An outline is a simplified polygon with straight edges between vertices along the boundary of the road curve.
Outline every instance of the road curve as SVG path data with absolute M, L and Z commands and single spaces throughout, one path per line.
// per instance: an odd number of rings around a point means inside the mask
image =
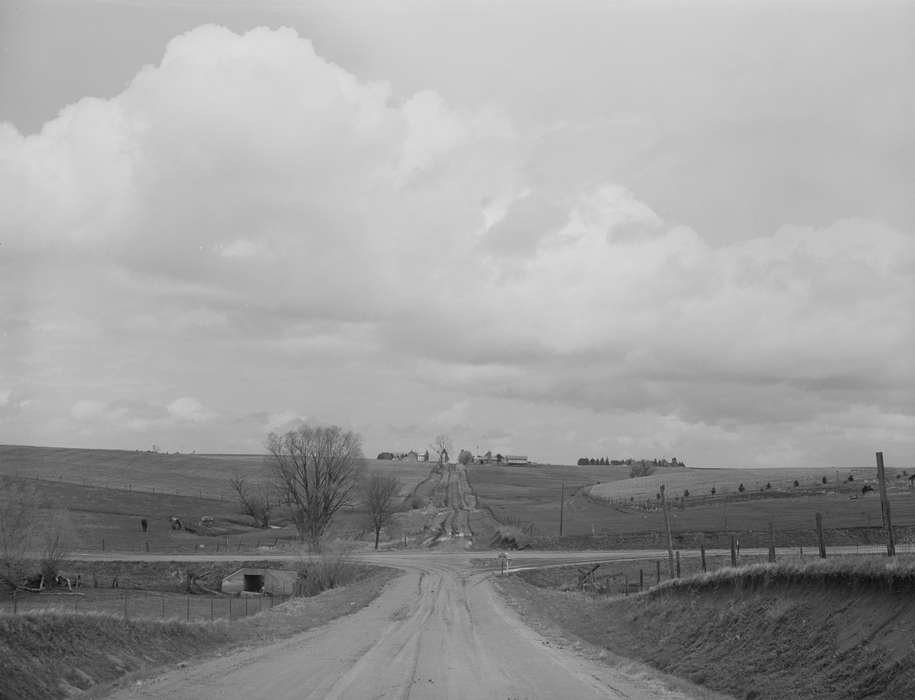
M 429 555 L 424 557 L 386 555 L 383 563 L 404 569 L 404 575 L 390 582 L 372 605 L 328 624 L 277 643 L 239 651 L 184 668 L 115 692 L 108 697 L 120 699 L 159 698 L 213 700 L 248 697 L 293 698 L 500 698 L 681 698 L 694 697 L 667 686 L 644 668 L 637 673 L 596 662 L 555 646 L 526 626 L 500 599 L 487 579 L 492 573 L 469 569 L 467 558 Z

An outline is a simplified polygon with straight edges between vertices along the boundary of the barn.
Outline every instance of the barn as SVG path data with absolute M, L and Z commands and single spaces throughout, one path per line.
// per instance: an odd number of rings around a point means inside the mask
M 258 568 L 242 568 L 230 574 L 223 579 L 221 589 L 223 593 L 238 594 L 247 594 L 265 593 L 273 595 L 292 595 L 295 591 L 296 582 L 299 576 L 298 572 L 290 570 Z

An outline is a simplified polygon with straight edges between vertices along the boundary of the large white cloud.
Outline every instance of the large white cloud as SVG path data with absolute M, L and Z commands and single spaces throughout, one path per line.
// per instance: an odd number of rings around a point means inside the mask
M 318 56 L 310 42 L 290 30 L 257 29 L 241 36 L 211 25 L 173 39 L 159 65 L 145 67 L 122 93 L 109 100 L 83 99 L 29 137 L 0 123 L 0 190 L 13 194 L 0 200 L 5 278 L 0 287 L 12 302 L 3 312 L 20 341 L 2 351 L 10 366 L 25 367 L 21 380 L 69 402 L 71 420 L 128 422 L 125 400 L 151 401 L 179 424 L 213 423 L 216 416 L 202 407 L 236 401 L 225 414 L 246 414 L 249 395 L 231 396 L 225 382 L 259 374 L 278 398 L 265 412 L 286 406 L 314 415 L 343 398 L 277 388 L 308 381 L 286 369 L 289 362 L 307 363 L 332 376 L 367 376 L 387 388 L 410 376 L 439 391 L 541 403 L 557 402 L 601 413 L 647 412 L 697 425 L 748 426 L 799 420 L 810 425 L 851 405 L 887 416 L 915 414 L 912 310 L 915 306 L 915 246 L 912 235 L 868 219 L 844 219 L 818 228 L 787 225 L 767 236 L 721 245 L 684 226 L 669 223 L 623 184 L 608 181 L 576 186 L 533 178 L 533 141 L 496 110 L 457 111 L 431 90 L 395 100 L 388 84 L 366 82 Z M 108 396 L 87 403 L 81 382 L 104 388 Z M 128 425 L 169 427 L 163 415 Z M 177 390 L 202 397 L 173 400 Z

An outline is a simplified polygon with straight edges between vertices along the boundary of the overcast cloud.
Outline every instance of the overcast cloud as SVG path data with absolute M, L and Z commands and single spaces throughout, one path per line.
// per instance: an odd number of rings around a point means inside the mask
M 266 433 L 306 420 L 343 424 L 364 434 L 367 452 L 425 447 L 435 433 L 448 432 L 459 447 L 527 453 L 534 459 L 572 462 L 579 456 L 677 456 L 694 465 L 866 465 L 883 449 L 892 465 L 911 466 L 915 443 L 915 156 L 912 11 L 907 4 L 772 6 L 565 5 L 384 3 L 252 9 L 230 3 L 90 5 L 91 24 L 64 25 L 74 7 L 66 3 L 8 4 L 0 83 L 0 434 L 2 442 L 228 452 L 260 450 Z M 52 49 L 39 61 L 27 37 L 69 37 L 82 32 L 81 62 Z

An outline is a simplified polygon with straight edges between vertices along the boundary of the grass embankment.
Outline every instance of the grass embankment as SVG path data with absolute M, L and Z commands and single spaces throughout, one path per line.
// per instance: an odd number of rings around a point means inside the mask
M 535 626 L 547 630 L 561 629 L 563 634 L 717 690 L 743 698 L 803 697 L 808 698 L 915 697 L 915 653 L 910 636 L 915 622 L 915 560 L 892 563 L 881 557 L 806 563 L 760 564 L 663 583 L 644 595 L 612 599 L 536 586 L 534 572 L 497 579 L 497 584 L 525 618 Z
M 12 615 L 0 613 L 0 698 L 33 699 L 64 698 L 78 690 L 86 690 L 115 681 L 129 674 L 146 673 L 158 667 L 244 644 L 268 642 L 322 625 L 342 615 L 357 611 L 375 599 L 387 582 L 399 574 L 395 570 L 376 567 L 358 581 L 306 598 L 296 598 L 260 614 L 232 622 L 196 623 L 138 619 L 124 620 L 121 616 L 95 613 L 81 614 L 54 612 Z

